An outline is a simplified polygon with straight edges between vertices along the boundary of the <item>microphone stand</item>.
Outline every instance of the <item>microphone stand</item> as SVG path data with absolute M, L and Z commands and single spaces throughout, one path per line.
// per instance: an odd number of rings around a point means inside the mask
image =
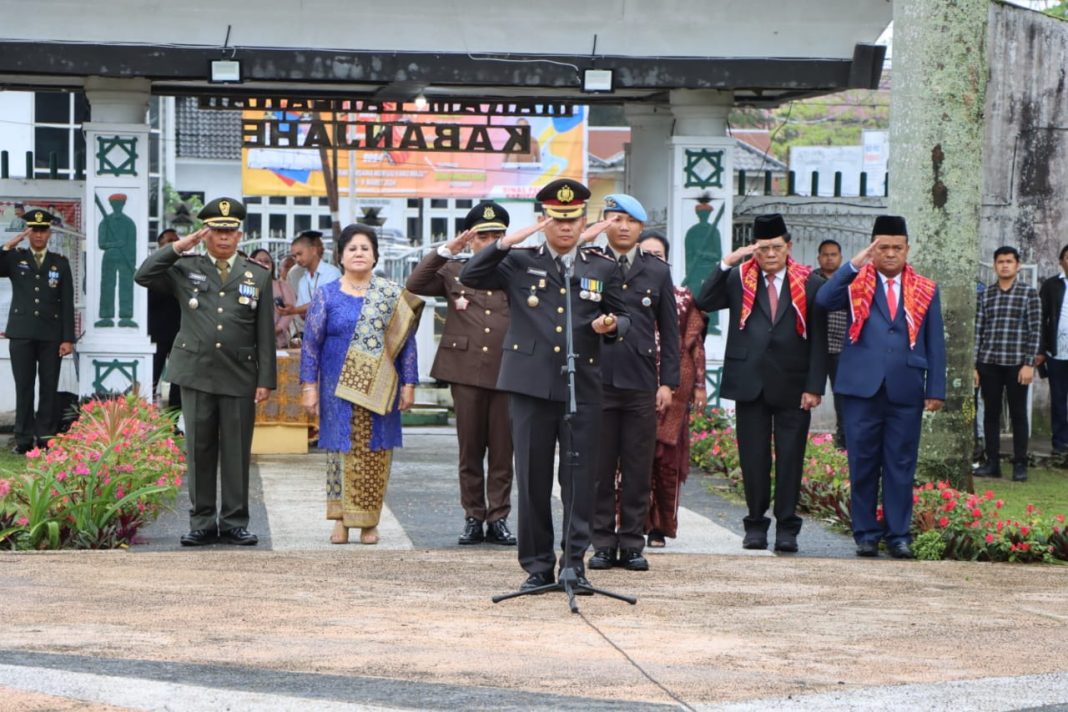
M 573 515 L 575 499 L 575 473 L 580 461 L 580 454 L 576 448 L 573 419 L 577 412 L 575 373 L 576 356 L 574 349 L 571 285 L 575 255 L 563 258 L 565 269 L 564 274 L 566 355 L 566 365 L 560 370 L 568 376 L 568 402 L 564 420 L 564 429 L 567 445 L 567 453 L 561 452 L 561 461 L 570 471 L 570 493 L 568 511 L 562 523 L 563 537 L 563 555 L 566 561 L 570 555 L 570 526 Z M 576 594 L 588 595 L 599 594 L 635 605 L 637 598 L 600 589 L 579 581 L 579 575 L 574 566 L 561 566 L 557 582 L 523 591 L 517 591 L 496 596 L 491 599 L 494 603 L 513 598 L 553 591 L 562 591 L 566 594 L 569 608 L 572 613 L 579 613 L 575 598 Z

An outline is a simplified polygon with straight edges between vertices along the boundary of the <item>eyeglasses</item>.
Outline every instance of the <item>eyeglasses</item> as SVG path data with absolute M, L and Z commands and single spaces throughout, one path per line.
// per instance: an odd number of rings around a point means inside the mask
M 787 249 L 788 245 L 784 243 L 782 244 L 774 244 L 758 246 L 755 251 L 763 253 L 778 253 Z

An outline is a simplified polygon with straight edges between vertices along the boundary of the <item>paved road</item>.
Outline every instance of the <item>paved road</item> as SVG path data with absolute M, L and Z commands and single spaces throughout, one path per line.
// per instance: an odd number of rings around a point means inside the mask
M 456 466 L 457 447 L 453 429 L 425 427 L 405 429 L 405 446 L 396 451 L 380 532 L 380 549 L 445 549 L 458 547 L 457 538 L 463 527 L 463 513 L 459 505 Z M 282 455 L 256 456 L 252 477 L 252 520 L 249 527 L 261 537 L 261 548 L 284 551 L 330 549 L 328 538 L 333 523 L 323 519 L 325 455 L 317 451 L 306 455 Z M 725 491 L 725 483 L 696 471 L 687 479 L 681 498 L 680 535 L 663 550 L 645 549 L 653 564 L 660 553 L 772 555 L 770 551 L 748 551 L 741 549 L 743 507 L 714 493 Z M 801 557 L 853 557 L 851 539 L 808 521 L 800 537 Z M 167 515 L 144 533 L 145 544 L 133 550 L 145 552 L 178 549 L 177 537 L 186 530 L 185 510 L 187 499 L 184 491 L 179 497 L 177 511 Z M 562 508 L 556 491 L 554 521 L 559 525 Z M 515 496 L 513 492 L 513 513 L 508 520 L 515 529 Z

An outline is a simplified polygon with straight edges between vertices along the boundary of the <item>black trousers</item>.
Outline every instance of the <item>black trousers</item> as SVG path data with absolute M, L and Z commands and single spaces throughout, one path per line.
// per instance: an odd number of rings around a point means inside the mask
M 1055 450 L 1068 450 L 1068 361 L 1050 358 L 1046 361 L 1046 365 L 1049 381 L 1051 415 L 1052 445 Z
M 15 443 L 20 448 L 31 447 L 39 440 L 44 440 L 56 434 L 60 415 L 56 396 L 60 370 L 59 341 L 13 338 L 8 341 L 16 394 Z M 39 388 L 35 413 L 34 386 L 36 380 Z
M 593 510 L 592 541 L 594 549 L 631 549 L 641 551 L 645 544 L 644 529 L 650 503 L 652 469 L 656 446 L 656 427 L 655 392 L 616 389 L 605 385 L 599 456 L 596 474 L 596 491 Z M 618 470 L 621 484 L 619 519 L 617 527 L 615 500 L 615 479 Z
M 1021 365 L 1007 366 L 980 363 L 976 366 L 980 379 L 980 389 L 984 402 L 984 434 L 986 455 L 989 462 L 997 463 L 1000 455 L 1000 421 L 1002 406 L 1002 393 L 1007 399 L 1013 435 L 1013 462 L 1026 464 L 1027 460 L 1028 438 L 1029 434 L 1026 403 L 1029 386 L 1020 384 L 1017 379 Z
M 214 529 L 217 525 L 221 531 L 248 526 L 249 512 L 248 500 L 250 455 L 255 414 L 254 396 L 242 397 L 220 395 L 186 387 L 183 396 L 183 414 L 186 428 L 187 476 L 191 504 L 190 515 L 190 529 Z M 221 479 L 222 501 L 217 513 L 217 483 Z
M 560 462 L 557 475 L 563 503 L 563 531 L 567 532 L 567 549 L 561 557 L 561 566 L 575 567 L 580 573 L 584 571 L 584 555 L 590 544 L 590 524 L 594 491 L 593 474 L 598 454 L 597 447 L 601 422 L 601 403 L 578 403 L 570 436 L 565 421 L 566 403 L 512 393 L 509 398 L 509 404 L 515 460 L 515 475 L 518 500 L 517 542 L 519 563 L 527 573 L 551 572 L 556 562 L 551 502 L 552 496 L 554 452 L 559 444 Z M 573 440 L 578 454 L 575 463 L 568 456 Z
M 765 515 L 770 505 L 771 446 L 774 441 L 776 483 L 774 513 L 777 522 L 776 535 L 798 535 L 803 521 L 796 513 L 799 497 L 804 455 L 811 416 L 811 412 L 800 408 L 800 403 L 789 407 L 774 406 L 762 398 L 752 401 L 736 402 L 736 422 L 740 461 L 748 513 L 743 520 L 746 532 L 767 532 L 771 520 Z

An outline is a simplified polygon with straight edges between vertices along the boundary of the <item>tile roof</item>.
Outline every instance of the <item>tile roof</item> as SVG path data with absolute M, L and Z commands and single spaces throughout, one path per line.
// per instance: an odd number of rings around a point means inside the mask
M 176 120 L 176 149 L 177 157 L 206 159 L 237 160 L 241 159 L 241 111 L 202 110 L 198 108 L 197 98 L 191 97 L 177 97 L 175 106 Z

